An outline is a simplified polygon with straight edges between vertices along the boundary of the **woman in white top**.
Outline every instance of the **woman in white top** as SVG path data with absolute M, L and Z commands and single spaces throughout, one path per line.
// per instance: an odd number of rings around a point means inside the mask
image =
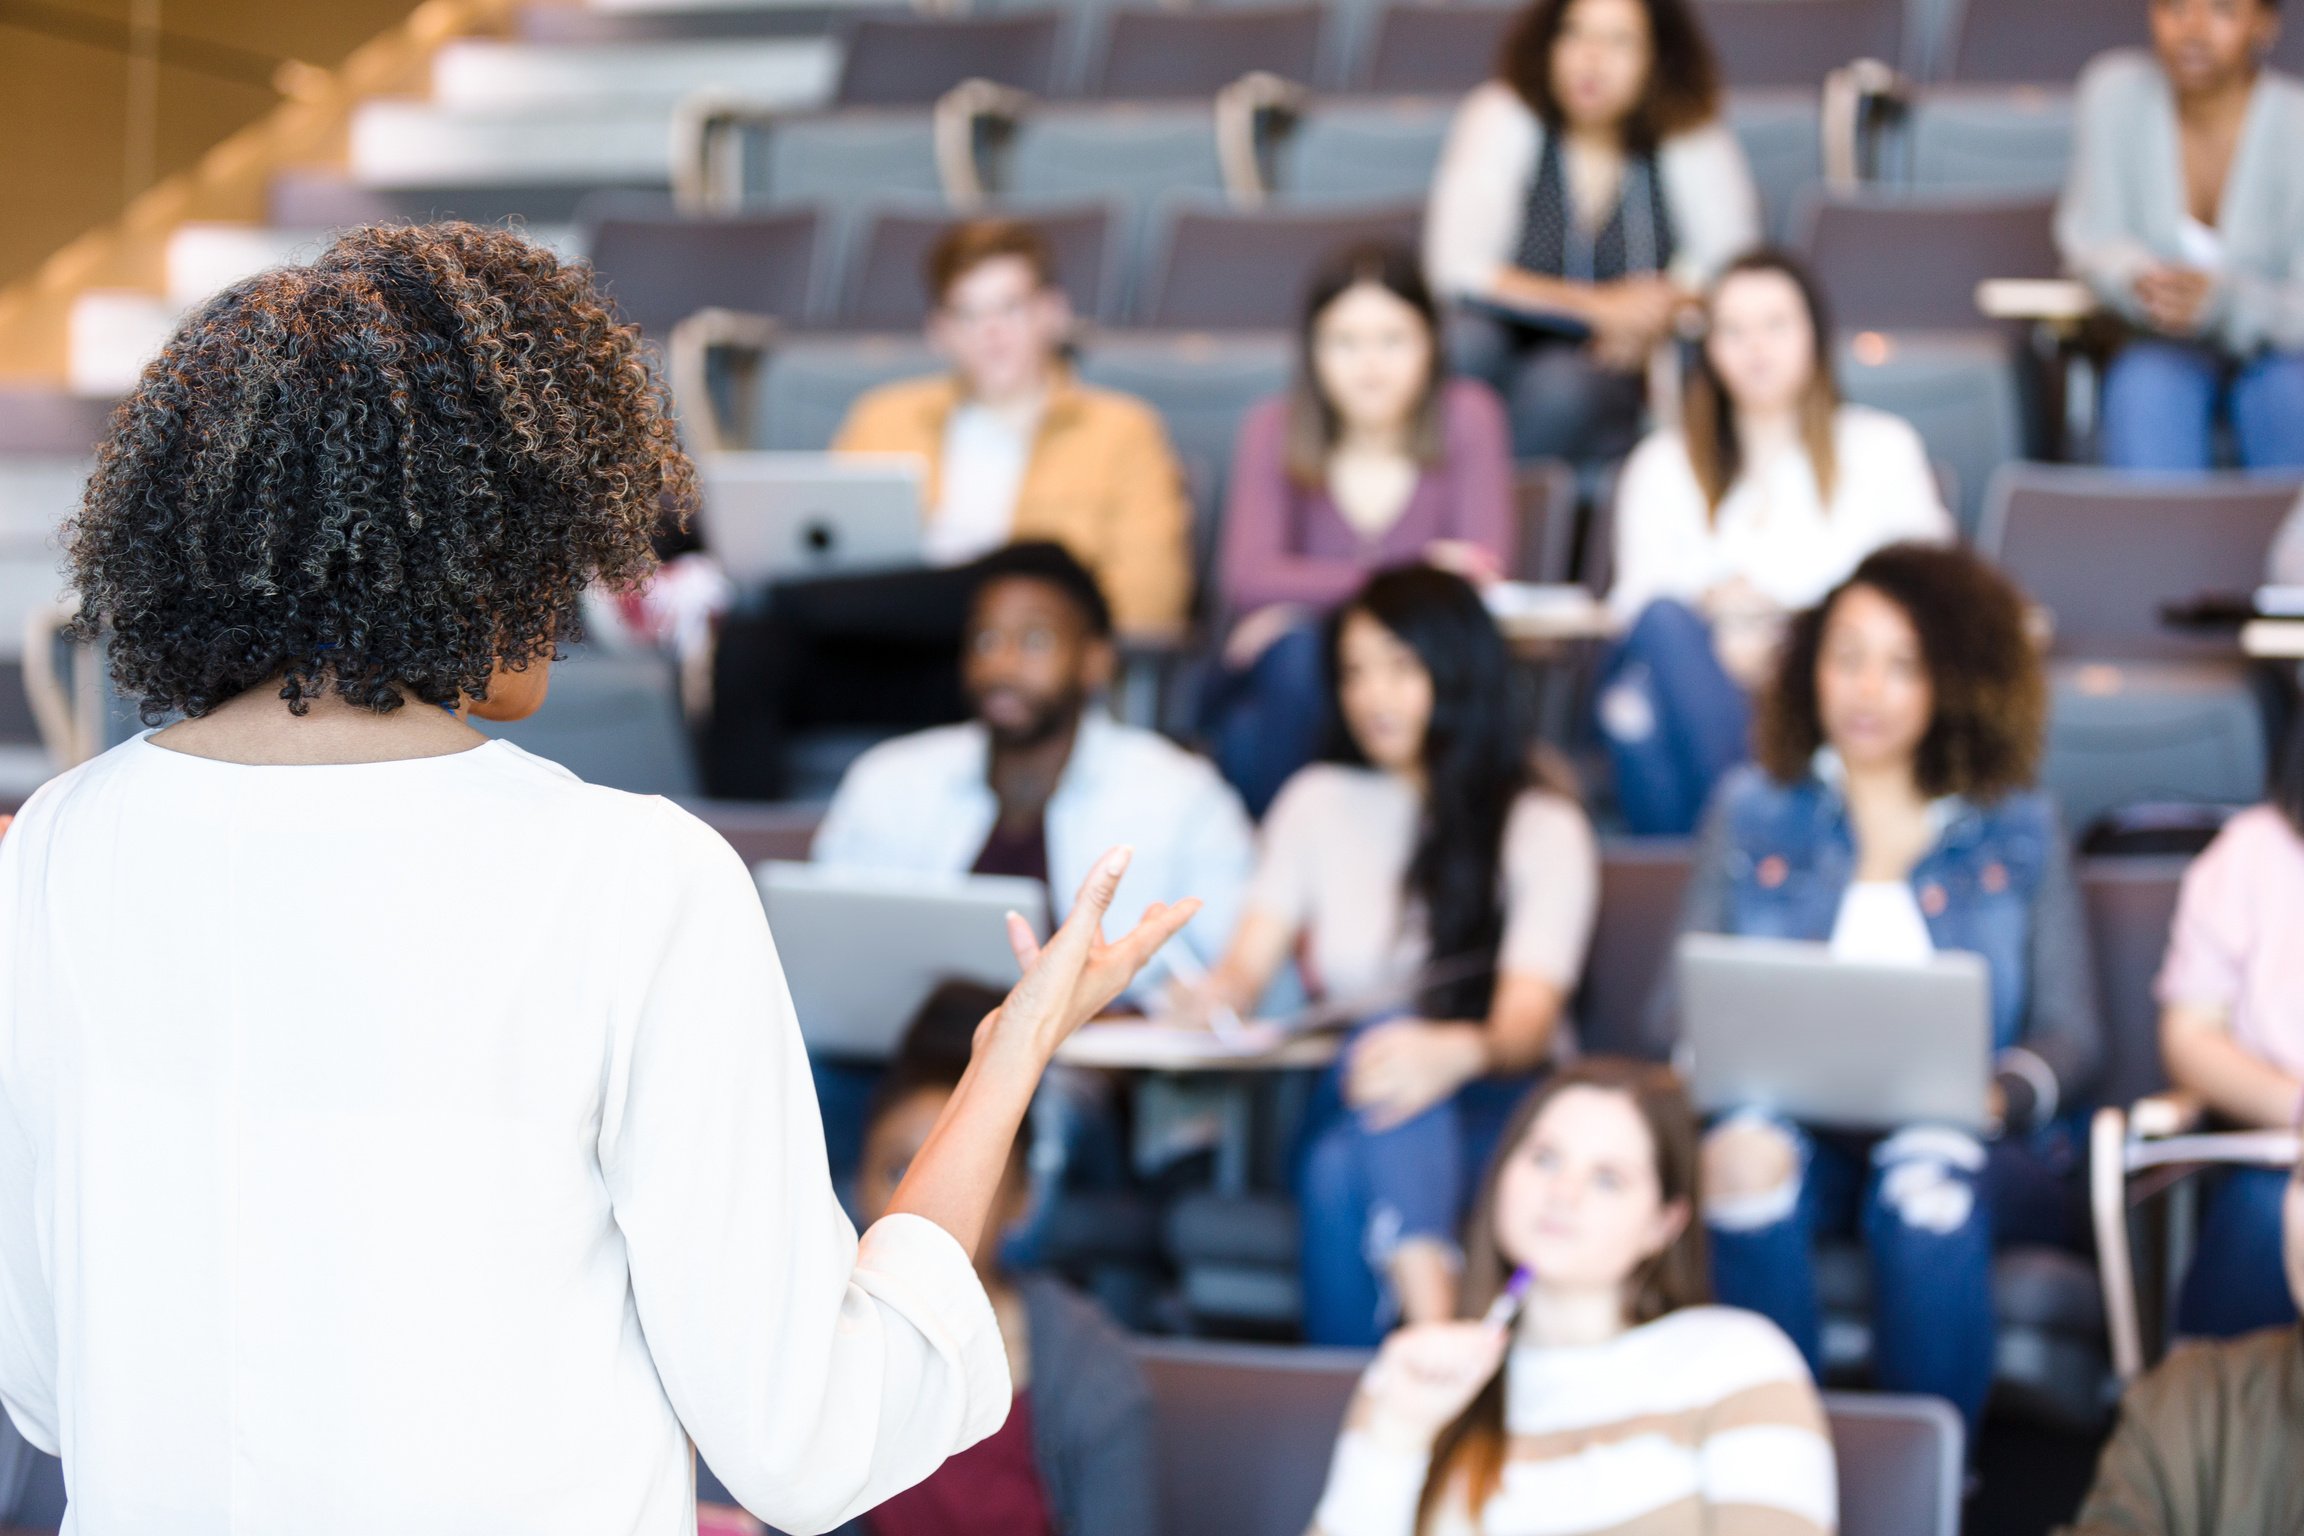
M 1763 251 L 1740 259 L 1722 275 L 1710 299 L 1708 336 L 1685 393 L 1682 424 L 1647 437 L 1626 464 L 1615 498 L 1615 568 L 1608 606 L 1627 632 L 1603 673 L 1598 716 L 1616 768 L 1619 804 L 1629 829 L 1641 834 L 1682 835 L 1690 831 L 1718 777 L 1747 756 L 1750 689 L 1765 675 L 1784 616 L 1814 604 L 1873 550 L 1896 541 L 1950 539 L 1953 530 L 1918 434 L 1900 418 L 1840 401 L 1831 365 L 1828 318 L 1811 277 L 1786 255 Z
M 1415 1322 L 1450 1316 L 1456 1297 L 1455 1233 L 1469 1180 L 1525 1077 L 1550 1058 L 1565 1003 L 1576 987 L 1597 904 L 1597 851 L 1588 822 L 1573 799 L 1535 786 L 1509 653 L 1475 590 L 1462 578 L 1425 565 L 1382 571 L 1348 602 L 1331 630 L 1332 724 L 1327 760 L 1299 771 L 1282 790 L 1264 825 L 1260 860 L 1231 949 L 1209 979 L 1202 1002 L 1247 1011 L 1292 956 L 1300 954 L 1311 991 L 1361 1024 L 1340 1068 L 1324 1079 L 1299 1171 L 1306 1334 L 1316 1343 L 1373 1344 L 1395 1310 Z
M 1354 1398 L 1314 1523 L 1315 1536 L 1564 1536 L 1637 1530 L 1647 1536 L 1746 1531 L 1818 1536 L 1837 1527 L 1836 1471 L 1824 1415 L 1808 1370 L 1789 1341 L 1760 1316 L 1708 1305 L 1694 1113 L 1679 1082 L 1665 1067 L 1598 1057 L 1564 1071 L 1524 1103 L 1499 1146 L 1467 1238 L 1467 1321 L 1407 1327 L 1388 1340 Z
M 1632 445 L 1640 425 L 1647 359 L 1710 276 L 1760 239 L 1759 201 L 1738 142 L 1719 118 L 1718 64 L 1688 0 L 1532 0 L 1503 43 L 1498 78 L 1473 90 L 1455 117 L 1437 170 L 1425 226 L 1425 264 L 1434 291 L 1460 308 L 1450 341 L 1460 370 L 1493 385 L 1509 402 L 1516 454 L 1613 462 Z
M 1011 1396 L 997 1324 L 969 1262 L 1018 1124 L 1049 1053 L 1183 915 L 1160 912 L 1118 946 L 1093 935 L 1122 861 L 1109 860 L 1048 950 L 1018 941 L 1027 977 L 979 1030 L 976 1061 L 884 1219 L 858 1240 L 831 1191 L 805 1057 L 758 899 L 741 861 L 710 829 L 665 801 L 591 787 L 465 722 L 519 717 L 542 702 L 555 637 L 574 635 L 585 585 L 643 580 L 659 506 L 686 506 L 691 485 L 661 389 L 582 271 L 506 232 L 449 225 L 358 230 L 305 266 L 250 278 L 195 313 L 122 406 L 69 538 L 86 623 L 109 634 L 115 681 L 148 712 L 186 715 L 45 785 L 0 842 L 0 1396 L 29 1441 L 61 1456 L 78 1534 L 478 1531 L 671 1535 L 695 1531 L 692 1440 L 745 1503 L 786 1530 L 825 1531 L 997 1428 Z
M 2080 79 L 2074 111 L 2074 156 L 2056 223 L 2065 262 L 2134 333 L 2105 374 L 2101 434 L 2103 459 L 2115 468 L 2207 471 L 2220 418 L 2228 421 L 2240 463 L 2250 469 L 2304 467 L 2304 156 L 2304 84 L 2264 66 L 2281 26 L 2276 0 L 2148 0 L 2154 51 L 2118 50 L 2092 62 Z

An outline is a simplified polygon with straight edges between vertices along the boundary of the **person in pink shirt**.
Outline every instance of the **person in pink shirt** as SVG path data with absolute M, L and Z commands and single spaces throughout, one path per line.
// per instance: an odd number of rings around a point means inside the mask
M 2157 984 L 2163 1056 L 2171 1082 L 2200 1096 L 2217 1118 L 2247 1128 L 2288 1128 L 2304 1120 L 2304 948 L 2296 940 L 2304 930 L 2304 728 L 2292 734 L 2270 801 L 2237 814 L 2185 874 L 2168 952 Z M 2183 1333 L 2230 1336 L 2297 1320 L 2282 1268 L 2281 1217 L 2286 1171 L 2241 1169 L 2228 1173 L 2208 1204 L 2196 1258 L 2179 1299 L 2178 1324 Z
M 1312 760 L 1320 743 L 1326 690 L 1317 622 L 1381 568 L 1422 561 L 1486 582 L 1510 570 L 1516 543 L 1512 460 L 1504 405 L 1486 384 L 1447 377 L 1436 308 L 1413 251 L 1375 243 L 1343 249 L 1314 276 L 1303 309 L 1297 379 L 1289 393 L 1263 401 L 1244 418 L 1232 461 L 1218 583 L 1229 639 L 1206 713 L 1218 763 L 1259 817 L 1290 773 Z

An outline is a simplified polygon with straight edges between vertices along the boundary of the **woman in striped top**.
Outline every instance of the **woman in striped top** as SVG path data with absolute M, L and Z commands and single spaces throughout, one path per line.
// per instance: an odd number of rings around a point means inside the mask
M 1480 1320 L 1403 1328 L 1385 1343 L 1352 1404 L 1314 1525 L 1315 1536 L 1676 1536 L 1729 1531 L 1741 1536 L 1822 1536 L 1836 1528 L 1836 1473 L 1821 1406 L 1798 1350 L 1760 1316 L 1705 1304 L 1706 1263 L 1697 1207 L 1697 1122 L 1678 1080 L 1664 1067 L 1596 1058 L 1556 1075 L 1521 1107 L 1491 1170 L 1468 1235 L 1465 1296 Z

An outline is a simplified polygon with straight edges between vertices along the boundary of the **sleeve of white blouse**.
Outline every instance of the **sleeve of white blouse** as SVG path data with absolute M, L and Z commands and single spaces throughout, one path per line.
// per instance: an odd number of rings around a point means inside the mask
M 916 1482 L 1003 1423 L 1012 1391 L 995 1318 L 967 1254 L 947 1232 L 916 1216 L 890 1216 L 857 1239 L 834 1195 L 808 1065 L 758 896 L 741 860 L 708 827 L 658 801 L 665 854 L 633 880 L 623 941 L 649 957 L 620 1006 L 598 1140 L 602 1171 L 625 1244 L 640 1327 L 669 1400 L 706 1461 L 752 1513 L 791 1533 L 825 1532 Z
M 1425 222 L 1424 251 L 1427 280 L 1443 299 L 1488 295 L 1494 288 L 1498 274 L 1509 265 L 1515 229 L 1534 152 L 1528 111 L 1504 84 L 1491 81 L 1468 94 L 1453 118 L 1435 174 Z
M 2076 85 L 2071 165 L 2055 213 L 2055 237 L 2067 271 L 2090 287 L 2100 301 L 2134 322 L 2143 319 L 2133 288 L 2136 277 L 2157 259 L 2138 231 L 2129 189 L 2139 178 L 2137 167 L 2126 158 L 2130 137 L 2127 125 L 2149 101 L 2150 59 L 2124 50 L 2101 56 L 2085 67 Z
M 1941 499 L 1940 488 L 1923 439 L 1903 418 L 1884 415 L 1874 423 L 1879 428 L 1872 450 L 1879 458 L 1874 470 L 1878 495 L 1875 514 L 1882 518 L 1882 543 L 1904 540 L 1937 543 L 1951 542 L 1957 535 L 1956 523 Z
M 1406 1536 L 1415 1530 L 1415 1515 L 1430 1468 L 1430 1456 L 1409 1454 L 1380 1443 L 1365 1430 L 1368 1403 L 1364 1388 L 1354 1396 L 1340 1434 L 1326 1484 L 1312 1521 L 1312 1536 Z
M 1652 602 L 1668 596 L 1690 601 L 1701 594 L 1706 508 L 1677 433 L 1661 429 L 1642 440 L 1626 462 L 1615 491 L 1613 536 L 1614 569 L 1606 606 L 1618 622 L 1629 625 Z
M 1740 142 L 1724 122 L 1715 122 L 1668 142 L 1659 160 L 1670 210 L 1681 238 L 1671 275 L 1693 290 L 1707 286 L 1730 262 L 1763 244 L 1760 199 Z

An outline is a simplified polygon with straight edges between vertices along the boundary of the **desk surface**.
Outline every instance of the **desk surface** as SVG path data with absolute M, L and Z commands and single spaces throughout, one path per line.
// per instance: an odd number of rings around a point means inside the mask
M 2304 660 L 2304 619 L 2257 619 L 2244 624 L 2240 634 L 2241 649 L 2248 657 L 2267 660 Z
M 1105 1069 L 1177 1073 L 1248 1072 L 1321 1067 L 1335 1059 L 1342 1041 L 1334 1032 L 1285 1036 L 1250 1024 L 1248 1036 L 1229 1042 L 1207 1031 L 1175 1025 L 1133 1020 L 1088 1024 L 1058 1049 L 1057 1060 L 1064 1065 Z

